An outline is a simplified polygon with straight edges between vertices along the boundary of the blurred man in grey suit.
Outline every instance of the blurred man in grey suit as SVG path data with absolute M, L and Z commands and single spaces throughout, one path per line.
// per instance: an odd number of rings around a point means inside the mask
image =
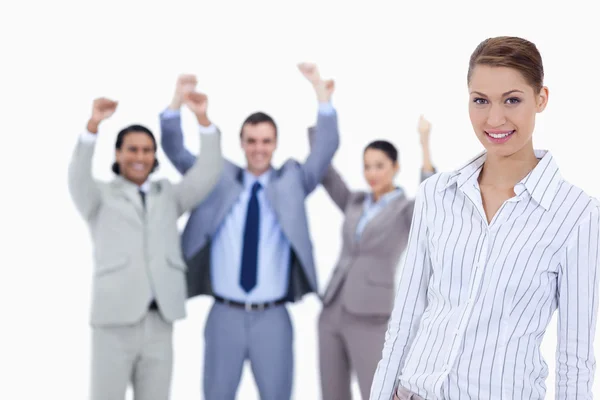
M 194 165 L 176 186 L 166 180 L 150 181 L 149 176 L 158 165 L 156 157 L 156 141 L 151 131 L 140 125 L 131 125 L 119 132 L 116 143 L 116 162 L 112 165 L 117 178 L 107 183 L 96 181 L 92 175 L 92 161 L 99 124 L 115 112 L 118 103 L 104 98 L 94 100 L 92 115 L 85 132 L 80 136 L 70 163 L 68 184 L 71 195 L 77 209 L 89 226 L 94 248 L 94 267 L 91 314 L 92 336 L 91 400 L 123 400 L 128 384 L 132 383 L 136 400 L 164 400 L 169 398 L 172 366 L 172 322 L 185 316 L 186 285 L 185 280 L 186 267 L 181 254 L 177 218 L 201 202 L 215 186 L 223 168 L 219 133 L 202 135 L 200 155 Z M 188 93 L 186 102 L 193 111 L 206 115 L 206 96 L 196 93 Z
M 291 396 L 293 376 L 293 330 L 285 303 L 299 300 L 305 294 L 317 291 L 317 282 L 305 208 L 305 199 L 321 181 L 339 144 L 336 112 L 330 102 L 334 87 L 333 82 L 320 80 L 315 65 L 301 64 L 299 69 L 313 85 L 319 104 L 314 146 L 304 163 L 289 159 L 279 168 L 272 167 L 271 160 L 277 145 L 277 128 L 272 118 L 264 113 L 251 114 L 243 123 L 240 136 L 247 163 L 243 168 L 226 161 L 223 177 L 208 198 L 192 212 L 183 234 L 183 249 L 189 269 L 188 276 L 189 296 L 210 295 L 216 300 L 206 321 L 205 336 L 204 388 L 205 400 L 235 400 L 245 360 L 249 360 L 262 400 L 288 400 Z M 195 163 L 195 157 L 184 146 L 179 114 L 181 93 L 195 84 L 194 77 L 181 76 L 171 106 L 162 115 L 162 143 L 165 153 L 180 172 L 184 173 Z

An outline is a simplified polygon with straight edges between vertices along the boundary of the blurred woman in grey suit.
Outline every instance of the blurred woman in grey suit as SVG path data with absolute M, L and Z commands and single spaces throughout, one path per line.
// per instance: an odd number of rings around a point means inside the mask
M 363 156 L 365 178 L 371 188 L 370 192 L 350 190 L 332 165 L 321 183 L 337 206 L 345 213 L 345 219 L 342 230 L 343 242 L 340 258 L 323 298 L 324 307 L 320 316 L 319 324 L 320 374 L 323 400 L 351 399 L 351 371 L 356 373 L 363 399 L 368 399 L 373 377 L 381 355 L 387 323 L 393 307 L 395 271 L 407 243 L 415 200 L 407 198 L 402 188 L 394 185 L 394 179 L 399 170 L 398 153 L 395 147 L 387 141 L 379 140 L 371 143 L 365 148 Z M 421 116 L 418 128 L 423 152 L 422 181 L 435 173 L 430 157 L 429 146 L 430 123 Z

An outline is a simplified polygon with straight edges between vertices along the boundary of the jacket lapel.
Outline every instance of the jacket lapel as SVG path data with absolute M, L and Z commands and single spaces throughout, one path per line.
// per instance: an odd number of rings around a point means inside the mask
M 161 182 L 152 182 L 149 190 L 146 196 L 146 211 L 148 215 L 154 211 L 157 202 L 160 195 L 162 191 L 162 186 Z M 138 197 L 140 197 L 140 206 L 144 206 L 141 203 L 141 198 L 138 192 Z
M 360 240 L 361 241 L 370 234 L 370 231 L 380 226 L 382 222 L 387 220 L 392 212 L 399 213 L 405 207 L 410 203 L 406 201 L 406 194 L 402 194 L 397 197 L 393 199 L 381 209 L 379 213 L 369 221 L 368 221 L 363 230 Z M 401 207 L 400 209 L 397 207 Z
M 120 176 L 118 176 L 114 181 L 115 187 L 125 201 L 130 204 L 133 209 L 141 220 L 144 216 L 144 210 L 140 194 L 139 194 L 137 186 Z
M 238 199 L 243 190 L 243 170 L 240 168 L 230 163 L 226 165 L 227 169 L 223 179 L 218 184 L 227 186 L 224 191 L 225 195 L 221 198 L 219 206 L 215 212 L 215 218 L 212 220 L 219 222 L 224 220 L 227 214 Z M 217 225 L 212 228 L 217 229 Z
M 367 194 L 361 191 L 358 196 L 354 197 L 352 205 L 348 208 L 346 218 L 346 227 L 347 231 L 346 234 L 349 235 L 350 242 L 353 246 L 356 242 L 355 238 L 357 227 L 363 213 L 364 207 L 364 201 Z

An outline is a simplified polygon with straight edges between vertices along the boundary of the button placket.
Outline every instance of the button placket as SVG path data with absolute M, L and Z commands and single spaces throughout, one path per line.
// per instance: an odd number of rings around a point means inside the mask
M 469 287 L 469 296 L 466 302 L 458 325 L 454 332 L 454 337 L 460 336 L 464 336 L 465 331 L 474 307 L 474 299 L 477 295 L 477 291 L 480 286 L 484 271 L 485 261 L 481 261 L 487 259 L 489 242 L 490 230 L 486 229 L 486 234 L 483 241 L 480 255 L 478 259 L 475 263 L 473 272 L 474 276 Z M 450 352 L 447 362 L 443 367 L 443 373 L 449 373 L 448 365 L 452 364 L 455 362 L 462 340 L 455 340 L 454 345 Z

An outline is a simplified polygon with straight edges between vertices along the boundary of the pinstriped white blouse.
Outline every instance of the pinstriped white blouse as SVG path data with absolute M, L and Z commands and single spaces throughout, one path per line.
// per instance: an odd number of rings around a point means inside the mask
M 381 360 L 376 370 L 370 400 L 390 400 L 396 386 L 400 385 L 427 399 L 543 399 L 546 391 L 545 380 L 548 370 L 539 348 L 544 333 L 554 311 L 558 308 L 556 399 L 590 399 L 595 363 L 593 344 L 598 303 L 598 253 L 600 237 L 600 203 L 562 178 L 550 152 L 535 150 L 540 163 L 514 188 L 516 196 L 506 201 L 488 226 L 477 181 L 485 159 L 484 152 L 454 173 L 439 173 L 422 183 L 416 201 L 410 237 L 393 311 L 387 331 Z

